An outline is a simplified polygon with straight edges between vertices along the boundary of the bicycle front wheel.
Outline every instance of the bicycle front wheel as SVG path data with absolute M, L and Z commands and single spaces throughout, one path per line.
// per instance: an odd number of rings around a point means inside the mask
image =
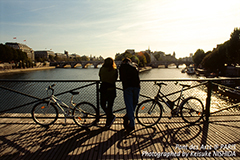
M 48 126 L 52 124 L 57 120 L 58 116 L 58 110 L 55 105 L 51 104 L 48 104 L 48 102 L 41 102 L 37 104 L 32 108 L 32 112 L 31 112 L 33 120 L 38 124 L 44 126 Z
M 188 123 L 193 124 L 199 121 L 203 117 L 204 109 L 203 103 L 198 98 L 192 97 L 188 97 L 190 98 L 185 99 L 182 103 L 180 107 L 181 107 L 180 114 L 181 112 L 181 116 L 184 121 Z
M 158 123 L 162 116 L 162 108 L 161 104 L 160 104 L 154 100 L 146 100 L 142 102 L 138 105 L 136 112 L 136 118 L 138 122 L 142 125 L 146 127 L 150 127 Z
M 95 125 L 97 120 L 97 111 L 94 105 L 88 102 L 82 102 L 78 104 L 77 104 L 73 110 L 73 119 L 76 124 L 82 127 L 89 127 Z

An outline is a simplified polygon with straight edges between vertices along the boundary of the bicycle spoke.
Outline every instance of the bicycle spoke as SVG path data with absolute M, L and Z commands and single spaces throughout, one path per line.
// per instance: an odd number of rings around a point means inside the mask
M 95 124 L 97 116 L 96 118 L 96 109 L 91 103 L 85 102 L 83 102 L 79 104 L 74 108 L 73 113 L 73 119 L 77 125 L 81 126 L 82 127 L 89 127 Z
M 189 98 L 184 101 L 183 102 L 181 106 L 180 105 L 181 109 L 181 115 L 184 121 L 185 121 L 189 123 L 193 124 L 197 122 L 202 118 L 204 109 L 202 102 L 198 99 L 194 97 L 191 97 Z
M 35 122 L 43 126 L 47 126 L 54 123 L 57 120 L 58 116 L 58 111 L 56 107 L 51 104 L 49 106 L 48 103 L 44 102 L 42 102 L 37 104 L 33 107 L 32 112 L 32 117 Z
M 144 126 L 149 127 L 155 125 L 160 119 L 162 115 L 162 109 L 159 105 L 159 104 L 152 100 L 148 100 L 144 101 L 140 104 L 139 105 L 136 111 L 136 117 L 139 123 Z

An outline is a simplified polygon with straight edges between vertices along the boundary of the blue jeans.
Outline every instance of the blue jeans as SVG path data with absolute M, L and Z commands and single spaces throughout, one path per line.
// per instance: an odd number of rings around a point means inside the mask
M 138 103 L 140 88 L 134 87 L 129 87 L 125 89 L 124 90 L 124 99 L 126 107 L 127 114 L 124 116 L 127 117 L 130 121 L 130 127 L 134 127 L 135 126 L 134 115 L 135 109 Z

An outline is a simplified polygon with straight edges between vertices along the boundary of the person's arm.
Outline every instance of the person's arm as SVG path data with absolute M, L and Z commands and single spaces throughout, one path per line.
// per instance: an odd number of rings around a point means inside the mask
M 99 75 L 100 80 L 101 80 L 101 76 L 102 68 L 100 68 L 99 72 L 98 76 Z
M 117 81 L 118 75 L 118 71 L 119 70 L 115 69 L 115 81 Z
M 120 75 L 120 80 L 122 81 L 126 81 L 126 72 L 122 66 L 121 65 L 119 69 Z

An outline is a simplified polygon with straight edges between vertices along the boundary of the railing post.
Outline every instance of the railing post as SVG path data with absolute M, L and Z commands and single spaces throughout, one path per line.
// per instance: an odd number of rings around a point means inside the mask
M 99 109 L 100 105 L 99 100 L 100 100 L 99 95 L 99 85 L 100 81 L 96 81 L 96 94 L 97 98 L 96 96 L 97 100 L 97 116 L 96 114 L 97 118 L 97 122 L 99 122 L 100 114 L 100 107 Z
M 206 121 L 209 121 L 210 113 L 210 109 L 211 99 L 212 85 L 212 81 L 210 80 L 209 79 L 208 84 L 207 98 L 206 101 L 206 110 L 205 111 Z

